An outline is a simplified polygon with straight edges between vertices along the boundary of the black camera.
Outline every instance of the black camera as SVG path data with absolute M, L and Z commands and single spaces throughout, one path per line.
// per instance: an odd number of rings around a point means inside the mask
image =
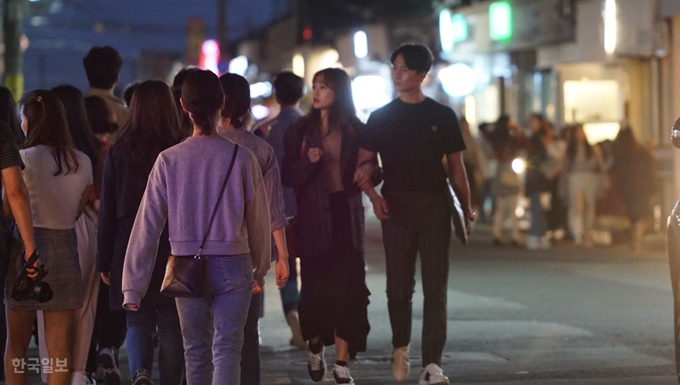
M 48 273 L 48 270 L 43 263 L 37 269 L 37 275 L 35 278 L 28 277 L 28 270 L 36 270 L 36 269 L 33 265 L 40 258 L 36 250 L 24 264 L 24 265 L 14 285 L 10 296 L 17 301 L 35 300 L 41 303 L 46 302 L 51 300 L 53 296 L 53 291 L 48 283 L 42 281 Z M 22 260 L 24 259 L 22 253 Z

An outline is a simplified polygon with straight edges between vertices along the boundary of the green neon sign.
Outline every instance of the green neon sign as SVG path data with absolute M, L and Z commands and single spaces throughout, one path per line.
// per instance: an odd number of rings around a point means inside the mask
M 493 41 L 506 41 L 512 39 L 512 9 L 510 3 L 506 1 L 501 1 L 490 4 L 489 9 L 490 36 Z

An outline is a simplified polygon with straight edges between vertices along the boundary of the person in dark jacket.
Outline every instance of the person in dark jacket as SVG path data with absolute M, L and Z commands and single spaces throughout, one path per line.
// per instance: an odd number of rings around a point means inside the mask
M 171 91 L 163 81 L 152 80 L 141 83 L 136 89 L 131 103 L 130 118 L 119 139 L 108 152 L 105 167 L 99 222 L 97 266 L 105 282 L 110 285 L 110 307 L 120 309 L 123 304 L 122 287 L 122 277 L 125 255 L 135 218 L 146 187 L 148 176 L 160 152 L 178 143 L 180 138 L 180 126 Z M 184 361 L 181 329 L 174 299 L 159 294 L 170 250 L 167 225 L 160 239 L 156 261 L 148 293 L 142 301 L 138 311 L 127 311 L 127 348 L 130 371 L 133 375 L 133 384 L 149 384 L 151 380 L 150 374 L 153 366 L 154 346 L 154 332 L 158 328 L 160 346 L 159 361 L 160 383 L 164 385 L 179 385 L 182 380 Z
M 308 341 L 309 349 L 308 371 L 313 381 L 321 381 L 325 375 L 324 346 L 335 344 L 337 359 L 333 374 L 338 384 L 354 383 L 347 367 L 349 352 L 365 351 L 367 335 L 370 329 L 367 316 L 367 309 L 369 292 L 365 284 L 364 254 L 364 210 L 360 188 L 353 182 L 359 148 L 359 138 L 364 126 L 356 117 L 348 74 L 339 69 L 329 68 L 315 73 L 313 80 L 313 108 L 286 131 L 282 176 L 283 184 L 295 188 L 298 208 L 297 219 L 298 252 L 300 256 L 302 284 L 299 307 L 299 315 L 303 338 Z

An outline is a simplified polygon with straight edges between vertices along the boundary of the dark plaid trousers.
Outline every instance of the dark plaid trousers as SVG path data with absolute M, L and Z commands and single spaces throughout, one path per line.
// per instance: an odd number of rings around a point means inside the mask
M 412 298 L 415 287 L 416 258 L 419 252 L 421 259 L 421 277 L 424 296 L 424 308 L 422 338 L 422 350 L 423 368 L 431 362 L 441 366 L 441 358 L 447 335 L 447 289 L 449 265 L 449 251 L 451 232 L 451 209 L 447 200 L 446 190 L 441 192 L 417 192 L 383 193 L 388 205 L 390 219 L 382 222 L 383 240 L 386 258 L 388 307 L 393 335 L 392 343 L 395 348 L 410 344 L 412 321 Z

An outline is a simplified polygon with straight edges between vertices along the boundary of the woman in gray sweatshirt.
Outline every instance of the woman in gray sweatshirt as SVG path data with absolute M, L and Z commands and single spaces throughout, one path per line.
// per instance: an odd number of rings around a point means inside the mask
M 237 153 L 233 170 L 201 253 L 209 266 L 203 277 L 204 289 L 202 298 L 176 298 L 184 342 L 187 385 L 236 384 L 240 383 L 240 370 L 239 366 L 243 334 L 253 283 L 264 284 L 264 277 L 270 266 L 271 236 L 268 202 L 258 162 L 250 151 L 243 149 Z M 223 92 L 217 76 L 208 71 L 195 71 L 188 76 L 182 88 L 181 105 L 191 118 L 194 125 L 193 135 L 181 143 L 162 152 L 153 167 L 133 228 L 126 254 L 122 285 L 125 309 L 135 311 L 146 292 L 153 269 L 159 237 L 167 220 L 172 253 L 179 256 L 194 255 L 198 252 L 236 147 L 234 143 L 219 136 L 217 129 L 224 100 Z

